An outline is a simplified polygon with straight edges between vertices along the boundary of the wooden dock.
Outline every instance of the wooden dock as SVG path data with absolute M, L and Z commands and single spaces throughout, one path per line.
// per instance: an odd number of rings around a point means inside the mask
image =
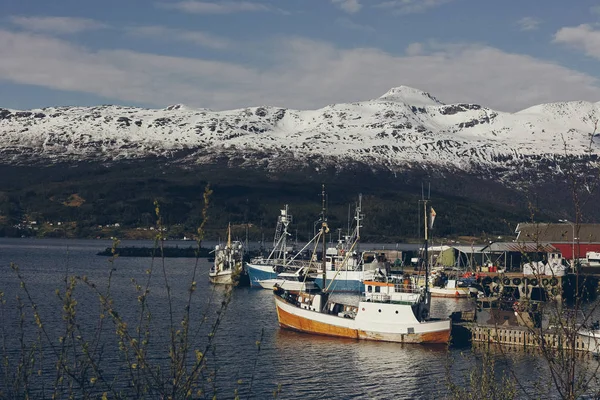
M 576 351 L 587 352 L 595 354 L 600 354 L 600 338 L 583 335 L 583 330 L 577 333 L 573 341 L 573 336 L 562 330 L 555 328 L 544 328 L 520 325 L 509 325 L 508 319 L 502 324 L 490 324 L 481 321 L 477 322 L 477 313 L 473 310 L 470 311 L 458 311 L 451 314 L 452 323 L 452 345 L 463 346 L 479 344 L 495 344 L 523 349 L 544 347 L 556 350 L 570 348 L 572 343 Z
M 467 324 L 466 326 L 471 333 L 471 341 L 492 344 L 498 344 L 524 348 L 531 347 L 541 347 L 542 343 L 548 348 L 557 349 L 563 349 L 570 348 L 570 341 L 564 333 L 554 329 L 547 329 L 541 332 L 537 330 L 525 327 L 518 327 L 512 326 L 508 327 L 473 324 Z M 576 335 L 574 342 L 574 346 L 577 351 L 597 353 L 600 344 L 598 339 L 580 335 Z

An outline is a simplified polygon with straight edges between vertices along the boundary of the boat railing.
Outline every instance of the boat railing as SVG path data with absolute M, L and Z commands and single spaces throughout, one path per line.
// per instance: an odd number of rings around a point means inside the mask
M 300 268 L 310 266 L 310 260 L 292 260 L 290 261 L 286 261 L 288 262 L 284 265 L 287 267 L 296 268 Z
M 394 286 L 394 292 L 397 293 L 415 293 L 419 294 L 424 292 L 424 287 L 414 285 L 410 284 L 400 283 L 396 283 Z
M 368 292 L 363 294 L 362 299 L 363 301 L 381 303 L 388 303 L 403 304 L 412 305 L 421 302 L 423 297 L 421 293 L 394 293 L 390 294 L 386 293 L 376 293 Z
M 369 293 L 365 295 L 366 300 L 367 299 L 371 299 L 371 301 L 378 302 L 389 302 L 391 298 L 392 297 L 388 294 L 384 293 Z
M 282 267 L 287 268 L 299 268 L 308 266 L 311 262 L 308 260 L 297 260 L 271 259 L 260 257 L 251 259 L 250 264 L 261 265 L 270 265 Z

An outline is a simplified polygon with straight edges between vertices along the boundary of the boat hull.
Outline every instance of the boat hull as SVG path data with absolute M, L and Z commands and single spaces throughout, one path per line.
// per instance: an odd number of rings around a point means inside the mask
M 468 287 L 448 288 L 430 287 L 429 291 L 430 291 L 432 297 L 451 298 L 466 298 L 470 296 L 470 291 Z
M 363 271 L 341 271 L 336 273 L 336 271 L 328 271 L 328 277 L 326 281 L 330 291 L 338 293 L 340 292 L 361 293 L 364 291 L 363 276 Z M 264 288 L 259 281 L 263 281 L 277 279 L 277 273 L 273 271 L 272 265 L 266 264 L 256 264 L 246 263 L 246 269 L 250 282 L 250 286 L 256 288 Z M 315 280 L 315 282 L 319 287 L 323 287 L 323 283 L 322 274 L 319 274 Z M 272 287 L 268 287 L 267 289 L 272 289 Z
M 360 303 L 357 317 L 353 319 L 319 312 L 301 308 L 287 302 L 275 295 L 276 308 L 280 327 L 306 333 L 363 340 L 383 341 L 403 343 L 442 344 L 448 343 L 450 337 L 451 325 L 451 320 L 398 323 L 374 320 L 369 316 L 360 316 L 361 312 L 368 313 L 376 318 L 381 314 L 374 314 L 383 309 L 385 313 L 393 313 L 398 306 L 392 304 Z
M 336 275 L 336 271 L 328 271 L 326 276 L 336 279 L 327 278 L 327 285 L 330 291 L 338 293 L 342 292 L 349 293 L 363 293 L 366 286 L 362 283 L 363 275 L 362 271 L 341 271 Z M 264 281 L 273 279 L 277 279 L 277 273 L 273 271 L 273 267 L 270 265 L 253 264 L 247 263 L 246 268 L 250 282 L 250 286 L 256 288 L 272 289 L 272 287 L 267 288 L 261 285 L 259 281 Z M 323 275 L 319 274 L 315 281 L 319 287 L 323 287 Z
M 248 286 L 248 277 L 242 267 L 238 265 L 238 266 L 233 269 L 220 270 L 216 272 L 212 269 L 209 273 L 209 279 L 210 283 L 215 284 L 231 285 L 242 286 Z
M 232 275 L 232 271 L 228 270 L 230 271 L 225 271 L 217 273 L 210 273 L 209 275 L 209 279 L 210 283 L 215 284 L 217 284 L 230 285 L 235 283 L 233 278 Z
M 342 292 L 347 293 L 362 293 L 364 290 L 364 285 L 361 281 L 355 280 L 350 280 L 336 279 L 333 281 L 327 278 L 327 286 L 330 286 L 330 291 L 338 293 Z M 257 288 L 272 289 L 273 285 L 269 285 L 261 284 L 261 282 L 277 281 L 277 274 L 248 267 L 248 275 L 250 278 L 250 285 Z M 323 287 L 323 282 L 322 277 L 315 279 L 315 283 L 320 287 Z M 259 277 L 264 276 L 264 279 Z
M 587 351 L 591 352 L 595 355 L 600 355 L 600 331 L 596 330 L 581 329 L 578 333 L 578 337 L 579 341 Z
M 259 281 L 266 280 L 277 279 L 277 273 L 273 271 L 273 267 L 270 265 L 259 265 L 247 263 L 246 266 L 246 271 L 250 282 L 250 286 L 256 288 L 263 288 L 259 282 Z
M 272 290 L 276 285 L 280 288 L 284 290 L 291 291 L 306 291 L 317 290 L 320 288 L 312 282 L 291 281 L 289 280 L 279 279 L 275 278 L 277 279 L 259 280 L 258 283 L 263 289 L 267 289 Z

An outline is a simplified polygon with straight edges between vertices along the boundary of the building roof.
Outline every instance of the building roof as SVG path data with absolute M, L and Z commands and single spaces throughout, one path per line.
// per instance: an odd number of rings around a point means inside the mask
M 558 249 L 557 249 L 549 243 L 521 242 L 495 242 L 490 244 L 482 249 L 483 252 L 488 252 L 492 253 L 497 252 L 508 252 L 531 253 L 549 253 L 558 252 Z
M 546 223 L 519 223 L 516 229 L 517 237 L 516 242 L 561 243 L 571 243 L 575 241 L 579 241 L 579 243 L 600 243 L 600 224 L 586 224 L 572 225 L 569 223 L 558 223 L 554 224 Z M 573 232 L 575 235 L 575 240 L 573 237 Z
M 477 253 L 481 253 L 482 251 L 486 246 L 480 245 L 472 245 L 474 246 L 468 245 L 462 245 L 458 246 L 452 246 L 453 248 L 462 253 L 468 253 L 466 254 Z
M 439 252 L 448 250 L 452 248 L 454 248 L 453 247 L 445 245 L 440 245 L 442 246 L 428 246 L 428 251 L 435 251 Z

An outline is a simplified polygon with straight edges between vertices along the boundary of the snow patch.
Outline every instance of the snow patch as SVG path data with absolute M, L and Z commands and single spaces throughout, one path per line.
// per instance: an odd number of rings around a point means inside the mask
M 444 104 L 428 93 L 421 90 L 406 86 L 401 86 L 392 88 L 378 99 L 380 100 L 401 102 L 408 105 L 421 106 L 438 106 Z
M 202 109 L 192 109 L 180 104 L 160 109 L 149 109 L 109 105 L 90 107 L 48 107 L 41 110 L 24 111 L 0 109 L 0 161 L 13 162 L 14 158 L 62 161 L 112 160 L 153 156 L 175 157 L 181 151 L 186 160 L 204 163 L 221 156 L 241 158 L 248 164 L 263 165 L 276 157 L 280 165 L 285 165 L 287 156 L 293 157 L 293 165 L 319 159 L 348 164 L 360 162 L 375 167 L 402 169 L 415 164 L 465 170 L 503 168 L 522 160 L 561 157 L 567 152 L 571 154 L 589 154 L 589 138 L 600 115 L 600 103 L 578 102 L 553 103 L 535 106 L 514 114 L 500 112 L 475 104 L 443 104 L 426 92 L 405 86 L 391 89 L 378 99 L 352 103 L 330 105 L 317 110 L 295 110 L 272 107 L 252 107 L 218 112 Z M 600 144 L 592 142 L 592 154 L 600 154 Z

